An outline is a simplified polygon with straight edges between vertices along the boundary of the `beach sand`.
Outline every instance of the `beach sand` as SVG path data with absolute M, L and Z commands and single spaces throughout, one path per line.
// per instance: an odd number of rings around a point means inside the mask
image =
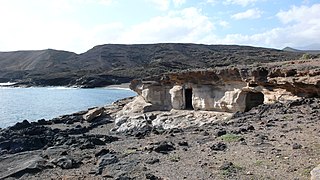
M 115 89 L 131 89 L 129 87 L 130 83 L 121 83 L 123 84 L 119 84 L 106 86 L 106 88 Z

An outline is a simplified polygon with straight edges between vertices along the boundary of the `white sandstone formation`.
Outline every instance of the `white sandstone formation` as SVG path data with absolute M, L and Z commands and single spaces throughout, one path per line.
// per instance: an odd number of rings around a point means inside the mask
M 263 104 L 293 100 L 303 97 L 316 97 L 320 96 L 320 71 L 312 71 L 309 69 L 320 68 L 319 64 L 316 66 L 310 62 L 305 65 L 303 69 L 297 70 L 294 64 L 300 62 L 288 63 L 284 62 L 286 68 L 277 70 L 278 66 L 272 67 L 259 67 L 225 68 L 206 70 L 183 71 L 178 73 L 171 73 L 149 78 L 144 80 L 133 80 L 129 87 L 139 95 L 130 103 L 129 103 L 117 114 L 115 131 L 120 132 L 125 132 L 130 130 L 160 128 L 160 129 L 183 128 L 194 126 L 198 126 L 229 118 L 235 112 L 245 112 L 256 106 Z
M 251 101 L 248 103 L 254 103 L 255 106 L 263 103 L 264 99 L 259 98 L 255 99 L 255 95 L 260 93 L 263 89 L 259 87 L 248 87 L 246 83 L 236 83 L 219 86 L 209 85 L 202 85 L 190 83 L 182 85 L 175 85 L 171 86 L 167 85 L 160 85 L 156 82 L 152 83 L 148 82 L 149 83 L 143 84 L 141 94 L 139 94 L 149 106 L 148 110 L 169 110 L 173 109 L 178 110 L 191 109 L 198 110 L 211 111 L 230 112 L 245 111 L 247 106 L 246 105 L 246 101 Z M 250 99 L 246 96 L 254 96 Z M 189 91 L 189 94 L 186 92 Z

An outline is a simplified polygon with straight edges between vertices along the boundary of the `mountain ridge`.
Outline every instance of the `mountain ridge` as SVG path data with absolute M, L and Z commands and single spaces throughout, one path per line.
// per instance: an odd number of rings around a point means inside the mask
M 284 49 L 283 47 L 283 51 L 292 52 L 297 52 L 309 54 L 316 55 L 320 54 L 320 50 L 315 50 L 309 49 L 311 50 L 306 49 L 302 49 L 289 47 L 285 47 Z
M 265 48 L 248 46 L 230 45 L 212 45 L 185 43 L 159 43 L 157 44 L 108 44 L 98 45 L 81 54 L 77 54 L 73 52 L 52 49 L 24 51 L 0 52 L 0 82 L 15 81 L 18 85 L 37 86 L 54 86 L 58 85 L 63 86 L 96 87 L 120 83 L 128 82 L 132 79 L 155 75 L 172 71 L 178 71 L 188 69 L 217 67 L 238 64 L 249 64 L 263 62 L 271 62 L 297 59 L 301 57 L 301 52 L 288 52 L 280 50 Z

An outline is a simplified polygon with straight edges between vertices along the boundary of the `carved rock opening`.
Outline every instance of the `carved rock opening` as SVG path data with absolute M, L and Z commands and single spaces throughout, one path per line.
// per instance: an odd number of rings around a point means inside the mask
M 185 109 L 189 110 L 193 110 L 194 109 L 192 103 L 192 96 L 193 92 L 192 94 L 192 89 L 185 89 Z
M 246 112 L 253 108 L 254 107 L 258 106 L 259 105 L 263 104 L 264 100 L 264 94 L 260 92 L 249 92 L 246 94 L 245 103 L 245 112 Z

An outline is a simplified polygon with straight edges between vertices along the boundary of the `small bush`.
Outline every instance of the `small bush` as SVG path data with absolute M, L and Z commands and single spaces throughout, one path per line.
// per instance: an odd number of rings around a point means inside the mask
M 261 166 L 264 162 L 261 160 L 257 160 L 255 163 L 256 166 Z
M 220 168 L 221 171 L 222 169 L 222 175 L 225 176 L 232 176 L 244 170 L 244 168 L 238 165 L 236 165 L 232 163 L 224 163 Z
M 175 155 L 171 155 L 170 157 L 169 155 L 169 160 L 173 162 L 178 162 L 180 159 L 180 157 Z
M 124 151 L 123 154 L 125 156 L 126 156 L 137 153 L 137 150 L 135 149 L 128 149 Z
M 310 59 L 311 59 L 311 55 L 307 53 L 306 53 L 302 55 L 301 59 L 305 60 Z

